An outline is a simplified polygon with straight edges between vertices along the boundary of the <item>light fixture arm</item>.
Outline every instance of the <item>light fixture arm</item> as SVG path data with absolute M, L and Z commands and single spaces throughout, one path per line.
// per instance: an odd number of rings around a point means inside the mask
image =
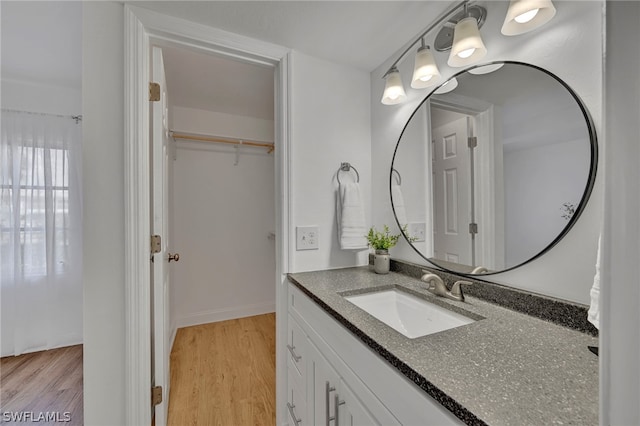
M 451 15 L 464 6 L 466 13 L 466 10 L 469 0 L 463 0 L 450 8 L 439 16 L 423 33 L 414 40 L 399 57 L 392 65 L 382 78 L 384 78 L 392 71 L 405 56 L 414 46 L 418 41 L 422 40 L 423 47 L 424 45 L 424 37 L 444 21 Z

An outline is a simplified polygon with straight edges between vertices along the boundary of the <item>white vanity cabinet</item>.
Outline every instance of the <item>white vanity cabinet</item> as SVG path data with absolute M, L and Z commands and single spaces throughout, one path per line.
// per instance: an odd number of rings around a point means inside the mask
M 288 322 L 287 355 L 288 377 L 287 393 L 288 425 L 293 426 L 311 425 L 322 426 L 423 425 L 458 425 L 462 422 L 418 388 L 388 363 L 367 347 L 294 285 L 290 283 L 288 287 Z

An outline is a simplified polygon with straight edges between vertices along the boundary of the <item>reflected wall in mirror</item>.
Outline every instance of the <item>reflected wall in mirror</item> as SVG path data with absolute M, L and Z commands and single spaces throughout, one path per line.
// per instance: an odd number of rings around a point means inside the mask
M 571 228 L 586 205 L 595 179 L 597 159 L 597 144 L 594 126 L 585 106 L 569 86 L 547 71 L 525 63 L 506 62 L 477 67 L 455 75 L 459 86 L 445 94 L 431 93 L 419 106 L 406 124 L 395 150 L 390 177 L 391 204 L 400 227 L 406 224 L 409 236 L 418 239 L 410 245 L 423 257 L 434 265 L 458 273 L 491 274 L 515 268 L 540 256 L 556 244 Z

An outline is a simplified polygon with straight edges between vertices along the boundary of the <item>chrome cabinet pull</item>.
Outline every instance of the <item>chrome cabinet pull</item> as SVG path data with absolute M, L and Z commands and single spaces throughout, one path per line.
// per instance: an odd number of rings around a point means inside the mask
M 339 396 L 337 393 L 334 397 L 335 407 L 335 426 L 339 426 L 339 406 L 345 404 L 345 401 L 340 401 Z
M 295 346 L 290 346 L 292 345 L 287 344 L 287 347 L 292 356 L 295 361 L 295 362 L 299 362 L 301 358 L 303 357 L 295 353 Z
M 292 403 L 287 402 L 287 407 L 293 420 L 294 420 L 295 426 L 298 426 L 302 419 L 297 417 L 294 410 L 295 406 L 296 405 L 290 404 Z
M 326 426 L 329 426 L 330 422 L 335 419 L 335 417 L 331 417 L 330 414 L 330 394 L 333 390 L 334 392 L 336 388 L 331 386 L 329 381 L 326 381 L 325 391 L 325 395 L 326 421 Z

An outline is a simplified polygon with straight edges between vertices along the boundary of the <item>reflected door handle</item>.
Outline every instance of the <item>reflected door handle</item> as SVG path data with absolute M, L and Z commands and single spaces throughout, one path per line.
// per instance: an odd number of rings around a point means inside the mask
M 175 254 L 168 253 L 168 262 L 175 261 L 179 261 L 180 257 L 181 256 L 177 253 L 173 253 Z

